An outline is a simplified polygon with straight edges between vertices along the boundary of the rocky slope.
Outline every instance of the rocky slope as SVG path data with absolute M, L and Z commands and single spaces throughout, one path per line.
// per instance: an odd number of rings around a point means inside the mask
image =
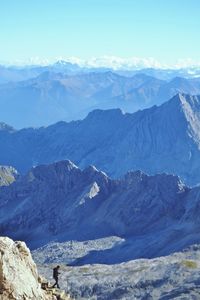
M 107 237 L 98 239 L 81 241 L 72 240 L 65 242 L 55 242 L 53 241 L 44 246 L 43 246 L 32 251 L 32 255 L 35 262 L 39 264 L 64 264 L 71 265 L 75 262 L 80 262 L 80 258 L 87 256 L 91 252 L 101 253 L 106 250 L 111 249 L 125 242 L 125 239 L 115 236 L 111 236 Z
M 151 108 L 131 114 L 125 114 L 120 110 L 96 110 L 92 112 L 82 121 L 70 122 L 71 123 L 60 122 L 47 128 L 15 130 L 9 127 L 0 131 L 0 164 L 11 165 L 21 172 L 25 172 L 32 166 L 44 163 L 49 163 L 64 159 L 69 159 L 73 161 L 81 167 L 92 164 L 103 170 L 112 177 L 118 177 L 130 170 L 135 170 L 139 169 L 150 174 L 165 172 L 179 175 L 184 182 L 190 185 L 194 185 L 200 182 L 200 111 L 200 97 L 179 94 L 169 101 L 158 107 L 155 106 Z
M 183 252 L 176 253 L 172 255 L 164 257 L 159 257 L 155 259 L 141 259 L 119 264 L 111 265 L 85 265 L 81 267 L 71 267 L 64 265 L 61 266 L 61 287 L 70 290 L 71 294 L 78 300 L 87 300 L 85 299 L 98 300 L 122 299 L 131 300 L 169 300 L 173 299 L 180 300 L 196 300 L 200 299 L 199 276 L 200 262 L 200 249 L 198 244 Z M 52 265 L 38 265 L 39 269 L 42 274 L 50 278 L 51 274 Z
M 79 240 L 84 241 L 106 237 L 118 236 L 125 240 L 120 243 L 116 243 L 109 249 L 99 249 L 84 254 L 80 258 L 74 257 L 73 264 L 82 264 L 90 262 L 111 263 L 121 262 L 140 257 L 154 257 L 158 255 L 165 255 L 177 250 L 182 249 L 186 246 L 199 241 L 199 224 L 198 217 L 199 213 L 200 187 L 191 189 L 185 186 L 178 177 L 164 174 L 152 176 L 148 176 L 139 171 L 130 173 L 120 180 L 112 180 L 103 173 L 91 166 L 82 171 L 69 161 L 64 161 L 49 165 L 45 165 L 34 168 L 25 176 L 20 178 L 11 185 L 0 189 L 0 233 L 18 239 L 25 240 L 33 249 L 52 241 L 62 241 Z M 148 248 L 143 246 L 148 242 Z
M 38 275 L 36 266 L 31 257 L 30 251 L 23 242 L 15 242 L 10 239 L 6 237 L 0 237 L 0 300 L 31 300 L 35 299 L 40 300 L 54 300 L 53 296 L 48 296 L 42 288 L 38 280 Z
M 14 182 L 18 176 L 18 174 L 17 170 L 12 167 L 6 166 L 0 166 L 0 186 L 3 186 L 8 185 Z

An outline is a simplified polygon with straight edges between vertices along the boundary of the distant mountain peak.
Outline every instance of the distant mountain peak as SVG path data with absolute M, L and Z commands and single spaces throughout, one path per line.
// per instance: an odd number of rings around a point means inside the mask
M 181 191 L 185 190 L 185 184 L 184 184 L 179 176 L 173 174 L 161 173 L 159 174 L 158 174 L 151 176 L 152 179 L 159 184 L 165 186 L 173 187 L 174 188 Z
M 56 162 L 49 164 L 44 164 L 37 166 L 33 167 L 28 174 L 28 176 L 30 179 L 37 178 L 42 178 L 47 176 L 47 174 L 52 173 L 54 170 L 55 174 L 61 174 L 65 173 L 70 172 L 74 169 L 79 169 L 74 163 L 69 160 L 63 160 L 61 161 Z
M 180 194 L 186 191 L 186 189 L 190 189 L 181 181 L 180 177 L 175 175 L 171 174 L 162 173 L 154 175 L 148 175 L 139 170 L 138 171 L 131 172 L 133 171 L 127 173 L 123 178 L 123 185 L 127 187 L 125 188 L 133 187 L 136 189 L 143 187 L 146 188 L 158 190 L 165 195 L 165 194 L 169 196 L 168 202 L 170 202 L 170 199 L 172 195 L 176 194 Z
M 11 126 L 3 122 L 0 122 L 0 131 L 6 131 L 11 132 L 16 130 Z
M 108 178 L 107 174 L 105 172 L 98 170 L 94 165 L 90 165 L 84 169 L 83 172 L 85 174 L 88 176 L 97 176 L 99 178 Z
M 119 117 L 121 118 L 124 114 L 124 112 L 119 108 L 115 108 L 117 109 L 107 109 L 109 110 L 96 109 L 90 112 L 86 118 L 87 119 L 95 119 L 97 120 L 103 118 L 101 117 L 115 118 L 119 118 Z
M 148 175 L 144 173 L 140 170 L 135 170 L 137 171 L 129 171 L 124 175 L 124 179 L 126 182 L 131 184 L 136 181 L 138 182 L 143 180 L 143 179 L 148 177 Z
M 47 167 L 49 166 L 57 169 L 62 168 L 62 167 L 68 170 L 69 171 L 71 171 L 73 169 L 78 169 L 78 168 L 72 161 L 67 159 L 68 160 L 63 160 L 56 162 L 53 163 L 49 165 L 44 165 Z
M 53 64 L 56 65 L 68 65 L 71 64 L 69 65 L 73 64 L 64 60 L 58 60 L 58 61 Z
M 93 165 L 89 165 L 88 167 L 84 169 L 84 172 L 89 172 L 94 173 L 99 172 L 97 168 Z
M 55 163 L 56 166 L 59 166 L 64 165 L 68 170 L 77 169 L 78 169 L 78 165 L 77 167 L 71 160 L 63 160 L 65 161 L 60 161 Z
M 77 65 L 68 61 L 62 60 L 58 60 L 58 61 L 53 64 L 55 65 L 59 65 L 68 66 Z
M 68 61 L 63 60 L 59 60 L 51 66 L 56 69 L 57 69 L 57 68 L 61 70 L 72 71 L 77 71 L 81 68 L 80 67 L 78 64 L 72 63 Z

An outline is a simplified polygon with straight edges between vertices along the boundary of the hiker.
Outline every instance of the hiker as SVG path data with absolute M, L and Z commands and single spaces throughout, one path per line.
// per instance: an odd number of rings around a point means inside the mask
M 53 277 L 55 280 L 55 284 L 51 287 L 55 288 L 53 287 L 57 286 L 57 288 L 60 288 L 58 282 L 58 277 L 60 273 L 59 274 L 59 270 L 60 266 L 59 265 L 53 269 Z

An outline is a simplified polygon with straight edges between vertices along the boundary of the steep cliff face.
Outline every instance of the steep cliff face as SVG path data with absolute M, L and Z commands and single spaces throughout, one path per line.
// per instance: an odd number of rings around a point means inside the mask
M 158 107 L 154 107 L 132 114 L 124 114 L 120 109 L 107 111 L 97 110 L 93 111 L 84 120 L 69 123 L 61 122 L 46 128 L 35 129 L 31 128 L 18 131 L 12 131 L 8 130 L 0 131 L 0 149 L 1 147 L 0 159 L 1 163 L 14 166 L 21 172 L 25 172 L 32 166 L 44 163 L 51 163 L 59 160 L 70 159 L 82 167 L 92 164 L 104 171 L 109 175 L 116 178 L 131 170 L 142 170 L 150 174 L 153 174 L 165 172 L 179 175 L 184 182 L 190 185 L 194 185 L 200 183 L 200 98 L 197 96 L 190 96 L 179 94 L 171 100 Z
M 38 281 L 38 275 L 36 266 L 31 257 L 30 251 L 23 242 L 15 242 L 10 239 L 6 237 L 0 237 L 0 300 L 31 300 L 35 299 L 40 300 L 53 300 L 53 296 L 49 296 L 41 289 L 41 285 Z

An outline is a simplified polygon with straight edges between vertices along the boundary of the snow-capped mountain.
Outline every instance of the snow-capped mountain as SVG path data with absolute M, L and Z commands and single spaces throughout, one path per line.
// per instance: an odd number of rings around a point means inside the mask
M 110 176 L 118 177 L 130 170 L 135 170 L 139 169 L 150 174 L 166 172 L 179 175 L 184 182 L 190 185 L 194 185 L 200 183 L 200 138 L 199 134 L 200 122 L 200 100 L 199 96 L 193 96 L 178 94 L 169 101 L 158 107 L 157 106 L 131 114 L 124 114 L 120 109 L 112 110 L 94 110 L 83 121 L 75 121 L 68 123 L 60 122 L 48 127 L 44 127 L 37 129 L 30 128 L 21 130 L 15 130 L 9 127 L 4 126 L 4 130 L 0 132 L 0 161 L 2 165 L 10 165 L 15 167 L 20 172 L 25 172 L 33 166 L 44 163 L 49 163 L 60 160 L 69 159 L 75 162 L 78 166 L 83 167 L 92 164 L 104 171 Z
M 200 188 L 187 188 L 177 176 L 163 174 L 152 176 L 148 176 L 139 171 L 127 173 L 121 180 L 112 180 L 104 173 L 91 166 L 82 171 L 70 161 L 62 161 L 49 165 L 43 165 L 33 168 L 25 175 L 9 186 L 0 188 L 0 234 L 23 240 L 33 247 L 37 247 L 53 240 L 63 241 L 72 240 L 86 240 L 112 236 L 118 236 L 126 240 L 121 243 L 117 244 L 111 249 L 96 253 L 91 252 L 76 263 L 95 262 L 107 262 L 111 263 L 129 260 L 138 257 L 150 257 L 173 252 L 193 243 L 198 242 L 200 238 L 198 233 L 199 223 L 198 218 L 199 214 Z M 148 248 L 143 246 L 148 242 Z
M 61 70 L 66 66 L 61 63 L 57 63 L 56 72 L 47 69 L 45 72 L 41 72 L 37 77 L 18 82 L 11 82 L 0 85 L 0 103 L 1 107 L 0 116 L 1 120 L 18 128 L 33 126 L 46 126 L 61 120 L 68 121 L 80 119 L 84 118 L 91 111 L 95 109 L 106 109 L 119 108 L 127 112 L 133 112 L 137 110 L 146 108 L 156 104 L 161 104 L 179 92 L 186 93 L 193 95 L 200 94 L 200 78 L 190 79 L 175 77 L 170 82 L 162 80 L 140 73 L 130 77 L 119 75 L 110 71 L 105 72 L 93 72 L 70 75 Z M 76 68 L 72 64 L 71 69 Z
M 37 65 L 39 64 L 32 65 L 28 65 L 20 66 L 10 65 L 6 66 L 4 65 L 0 65 L 0 84 L 4 84 L 7 83 L 24 81 L 38 76 L 44 72 L 64 73 L 65 74 L 76 74 L 80 72 L 81 72 L 81 68 L 76 64 L 75 64 L 65 61 L 60 60 L 53 64 Z
M 92 57 L 94 58 L 88 60 L 84 60 L 80 58 L 73 57 L 65 59 L 63 58 L 50 62 L 46 60 L 38 61 L 38 59 L 19 63 L 15 66 L 15 62 L 0 66 L 0 82 L 17 81 L 29 78 L 36 76 L 42 72 L 49 70 L 55 72 L 63 72 L 67 74 L 71 74 L 95 72 L 99 72 L 112 71 L 121 74 L 131 75 L 141 72 L 151 76 L 154 76 L 161 79 L 171 79 L 177 76 L 188 78 L 200 77 L 200 67 L 199 62 L 183 61 L 173 65 L 162 64 L 151 58 L 147 59 L 133 58 L 127 59 L 111 56 L 106 56 L 99 58 Z

